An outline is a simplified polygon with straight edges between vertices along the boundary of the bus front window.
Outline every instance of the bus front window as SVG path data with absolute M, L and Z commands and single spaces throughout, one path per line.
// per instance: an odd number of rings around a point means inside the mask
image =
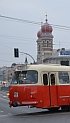
M 12 80 L 11 84 L 18 84 L 18 77 L 20 72 L 16 71 L 18 72 L 15 72 L 13 77 Z
M 11 85 L 12 84 L 34 84 L 38 82 L 38 72 L 34 70 L 29 70 L 27 71 L 17 71 L 14 73 L 14 77 L 13 77 Z
M 12 84 L 18 84 L 18 82 L 19 81 L 15 80 L 10 83 Z
M 25 83 L 26 84 L 33 84 L 37 83 L 38 79 L 38 75 L 37 71 L 31 70 L 27 70 L 29 71 L 21 71 L 23 72 L 19 74 L 19 84 Z

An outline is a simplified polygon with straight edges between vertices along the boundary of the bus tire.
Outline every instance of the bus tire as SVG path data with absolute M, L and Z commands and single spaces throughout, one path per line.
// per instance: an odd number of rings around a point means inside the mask
M 51 112 L 55 112 L 58 111 L 59 107 L 55 107 L 57 108 L 51 108 L 47 109 Z
M 63 111 L 70 111 L 70 106 L 62 106 L 61 109 Z

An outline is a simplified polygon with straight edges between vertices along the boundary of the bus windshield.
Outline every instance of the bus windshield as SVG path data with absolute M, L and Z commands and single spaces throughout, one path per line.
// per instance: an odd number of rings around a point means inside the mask
M 38 72 L 34 70 L 30 70 L 26 71 L 16 71 L 14 74 L 11 84 L 34 84 L 38 82 Z

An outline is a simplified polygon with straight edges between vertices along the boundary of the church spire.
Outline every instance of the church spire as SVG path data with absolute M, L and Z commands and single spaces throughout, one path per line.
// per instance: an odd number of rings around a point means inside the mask
M 25 64 L 28 64 L 27 57 L 25 59 Z

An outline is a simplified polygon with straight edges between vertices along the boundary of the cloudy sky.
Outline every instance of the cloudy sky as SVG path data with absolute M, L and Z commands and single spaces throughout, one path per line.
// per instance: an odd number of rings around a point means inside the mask
M 53 31 L 52 33 L 54 37 L 53 41 L 54 47 L 55 49 L 65 47 L 66 49 L 70 49 L 70 0 L 0 0 L 0 37 L 0 67 L 5 66 L 11 66 L 12 63 L 24 63 L 26 55 L 20 53 L 20 57 L 18 58 L 14 58 L 14 48 L 19 48 L 19 51 L 22 52 L 28 53 L 34 57 L 34 58 L 36 62 L 37 54 L 37 47 L 36 43 L 37 37 L 37 33 L 40 29 L 42 27 L 38 24 L 29 23 L 22 21 L 24 22 L 2 18 L 1 16 L 11 17 L 20 19 L 32 21 L 37 22 L 41 22 L 45 23 L 46 16 L 45 18 L 45 16 L 47 12 L 48 18 L 48 23 L 53 25 Z M 31 58 L 28 55 L 28 63 L 33 62 Z M 57 28 L 56 29 L 56 25 L 61 25 Z M 64 29 L 59 29 L 63 27 L 61 26 L 66 26 L 62 28 Z

